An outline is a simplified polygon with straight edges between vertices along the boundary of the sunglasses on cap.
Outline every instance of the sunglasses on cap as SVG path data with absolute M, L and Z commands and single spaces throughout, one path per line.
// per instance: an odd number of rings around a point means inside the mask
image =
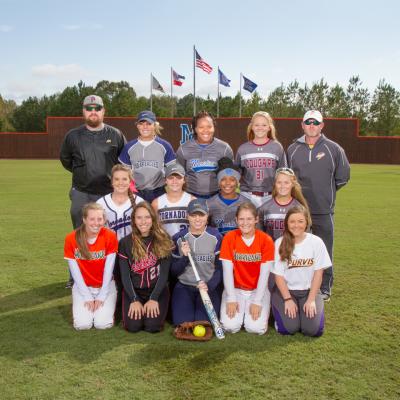
M 304 123 L 306 125 L 312 125 L 317 126 L 321 124 L 319 121 L 313 120 L 311 119 L 306 120 Z
M 281 167 L 283 168 L 278 168 L 276 171 L 275 175 L 276 175 L 283 172 L 283 173 L 287 173 L 288 175 L 295 176 L 295 175 L 294 171 L 290 168 L 286 167 Z
M 102 106 L 98 105 L 89 105 L 84 107 L 86 111 L 91 112 L 91 111 L 95 111 L 97 112 L 102 110 L 103 108 Z

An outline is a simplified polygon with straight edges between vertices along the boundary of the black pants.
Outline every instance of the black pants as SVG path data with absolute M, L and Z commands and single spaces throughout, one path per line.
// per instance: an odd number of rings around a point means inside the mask
M 312 222 L 312 228 L 311 226 L 312 233 L 321 238 L 326 246 L 327 250 L 332 262 L 332 267 L 324 269 L 321 287 L 321 292 L 331 294 L 331 289 L 333 285 L 333 252 L 334 230 L 333 214 L 311 214 Z
M 92 202 L 96 202 L 103 195 L 92 194 L 80 191 L 72 187 L 70 191 L 69 195 L 71 202 L 71 206 L 70 211 L 72 223 L 74 229 L 78 228 L 82 223 L 82 209 L 85 204 Z
M 149 318 L 143 315 L 141 319 L 134 320 L 128 317 L 128 313 L 130 305 L 130 301 L 124 290 L 122 294 L 122 316 L 125 329 L 131 332 L 136 332 L 143 330 L 152 333 L 160 332 L 163 328 L 168 309 L 169 297 L 168 285 L 161 293 L 158 300 L 160 314 L 155 318 Z M 150 290 L 135 290 L 140 302 L 144 305 L 149 300 L 151 292 Z

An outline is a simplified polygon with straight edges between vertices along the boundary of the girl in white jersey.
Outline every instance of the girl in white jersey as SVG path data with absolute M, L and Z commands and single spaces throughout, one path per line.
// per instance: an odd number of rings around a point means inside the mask
M 287 166 L 286 156 L 282 146 L 276 139 L 276 129 L 272 118 L 267 112 L 259 111 L 254 114 L 247 129 L 247 135 L 248 141 L 240 146 L 237 152 L 235 161 L 242 169 L 242 175 L 240 183 L 241 194 L 251 200 L 258 208 L 271 197 L 276 169 Z
M 189 224 L 187 217 L 187 207 L 190 201 L 196 197 L 184 191 L 185 181 L 185 170 L 178 162 L 170 165 L 166 168 L 166 193 L 152 201 L 152 208 L 158 213 L 159 220 L 163 225 L 163 227 L 171 237 L 181 230 L 187 228 Z
M 276 330 L 282 334 L 293 334 L 299 331 L 308 336 L 321 336 L 324 329 L 324 303 L 320 292 L 323 270 L 331 266 L 332 264 L 324 242 L 319 237 L 307 232 L 307 228 L 311 225 L 310 215 L 307 209 L 301 206 L 297 206 L 290 209 L 285 218 L 285 227 L 283 236 L 275 242 L 275 262 L 271 272 L 275 275 L 276 287 L 272 294 L 271 300 Z
M 133 206 L 143 200 L 140 196 L 134 195 L 130 187 L 133 177 L 131 169 L 128 167 L 117 163 L 111 170 L 111 184 L 113 188 L 113 192 L 100 198 L 97 203 L 102 205 L 106 214 L 106 226 L 117 234 L 118 241 L 127 235 L 131 233 L 131 215 Z

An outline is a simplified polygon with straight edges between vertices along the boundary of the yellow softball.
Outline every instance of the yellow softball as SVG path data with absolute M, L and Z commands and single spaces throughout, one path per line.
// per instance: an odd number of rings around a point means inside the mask
M 205 336 L 206 332 L 206 330 L 204 326 L 202 325 L 196 325 L 193 330 L 193 335 L 197 337 L 201 337 Z

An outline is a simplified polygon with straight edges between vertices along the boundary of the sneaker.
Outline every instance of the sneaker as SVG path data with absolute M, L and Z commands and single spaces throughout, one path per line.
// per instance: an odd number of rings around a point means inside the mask
M 321 292 L 321 296 L 324 302 L 330 302 L 331 296 L 330 294 L 325 292 Z
M 73 279 L 70 279 L 66 282 L 65 289 L 72 289 L 74 283 Z

